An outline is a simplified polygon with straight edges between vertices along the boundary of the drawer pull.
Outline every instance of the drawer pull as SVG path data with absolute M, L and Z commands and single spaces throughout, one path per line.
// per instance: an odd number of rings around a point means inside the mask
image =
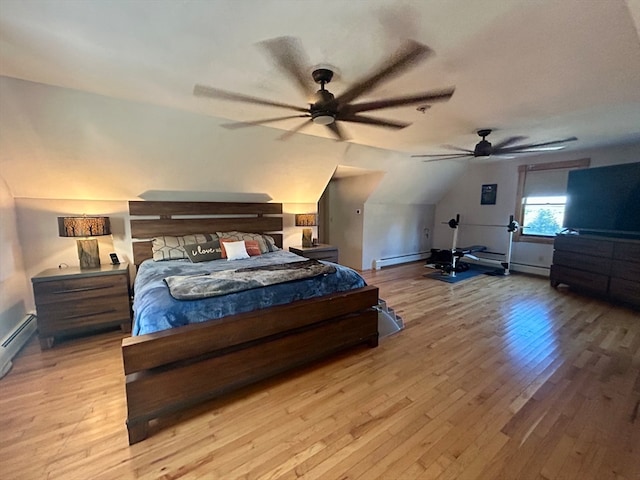
M 113 287 L 115 285 L 111 284 L 113 285 L 104 285 L 92 287 L 87 287 L 72 289 L 57 291 L 51 293 L 55 294 L 65 294 L 79 292 L 90 291 L 95 290 L 99 290 Z
M 86 318 L 94 316 L 97 316 L 110 313 L 113 313 L 117 311 L 116 309 L 108 309 L 110 310 L 105 310 L 103 311 L 84 314 L 80 314 L 71 316 L 64 317 L 65 320 L 69 320 L 79 318 Z

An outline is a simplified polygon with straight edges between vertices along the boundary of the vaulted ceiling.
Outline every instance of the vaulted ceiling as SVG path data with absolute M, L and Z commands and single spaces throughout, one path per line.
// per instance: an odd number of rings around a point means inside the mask
M 0 75 L 107 97 L 212 117 L 216 121 L 247 121 L 289 114 L 280 108 L 194 97 L 195 83 L 304 107 L 307 103 L 291 80 L 259 47 L 259 41 L 284 36 L 298 37 L 306 52 L 310 67 L 329 66 L 337 73 L 327 88 L 337 94 L 373 70 L 409 37 L 430 47 L 436 54 L 357 99 L 366 101 L 456 86 L 452 99 L 418 111 L 419 105 L 382 110 L 371 115 L 413 124 L 399 131 L 354 124 L 343 125 L 352 143 L 387 150 L 408 159 L 412 153 L 441 153 L 443 143 L 470 148 L 477 142 L 476 129 L 493 127 L 492 141 L 514 135 L 528 136 L 527 142 L 542 142 L 570 136 L 579 137 L 568 148 L 577 150 L 640 140 L 640 0 L 485 0 L 477 3 L 466 0 L 339 0 L 305 1 L 281 0 L 202 0 L 110 1 L 1 0 L 0 7 Z M 299 135 L 333 138 L 324 127 L 312 124 Z M 297 127 L 301 118 L 268 124 L 270 128 L 286 130 Z M 376 169 L 381 165 L 358 165 L 354 166 Z M 242 131 L 266 129 L 258 125 Z

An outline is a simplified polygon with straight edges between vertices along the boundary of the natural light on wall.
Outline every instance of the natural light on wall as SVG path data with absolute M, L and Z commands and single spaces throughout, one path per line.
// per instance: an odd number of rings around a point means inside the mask
M 530 196 L 523 199 L 523 235 L 549 236 L 554 236 L 562 230 L 566 201 L 566 196 Z

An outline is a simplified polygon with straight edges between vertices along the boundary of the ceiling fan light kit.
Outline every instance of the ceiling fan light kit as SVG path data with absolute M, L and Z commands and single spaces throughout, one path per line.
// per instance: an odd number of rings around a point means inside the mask
M 482 137 L 482 140 L 475 146 L 474 151 L 474 157 L 485 156 L 490 156 L 492 152 L 492 144 L 486 140 L 486 136 L 488 136 L 491 132 L 490 128 L 477 131 L 478 135 Z
M 321 69 L 317 69 L 312 72 L 312 76 L 315 82 L 320 84 L 321 88 L 316 93 L 316 102 L 310 106 L 310 111 L 312 120 L 315 124 L 322 125 L 327 125 L 332 124 L 335 120 L 335 114 L 328 109 L 323 107 L 328 105 L 335 100 L 334 95 L 325 89 L 325 84 L 330 82 L 333 77 L 333 70 L 323 68 Z
M 313 82 L 320 84 L 320 89 L 315 93 L 314 102 L 305 108 L 227 91 L 208 86 L 198 85 L 194 87 L 194 95 L 225 100 L 234 101 L 294 110 L 300 114 L 265 119 L 248 122 L 238 122 L 222 125 L 231 129 L 265 124 L 299 117 L 308 119 L 301 124 L 285 133 L 280 138 L 285 139 L 304 128 L 311 123 L 327 127 L 337 140 L 346 140 L 346 136 L 337 122 L 350 122 L 391 129 L 401 129 L 407 127 L 410 123 L 360 115 L 364 112 L 409 105 L 423 104 L 424 108 L 431 103 L 449 100 L 455 91 L 454 87 L 380 100 L 358 103 L 351 103 L 381 84 L 399 75 L 433 53 L 430 48 L 415 41 L 407 41 L 396 53 L 373 72 L 349 87 L 337 97 L 324 87 L 333 79 L 334 72 L 327 68 L 316 68 L 312 73 Z M 261 43 L 276 63 L 301 91 L 307 99 L 310 92 L 308 77 L 304 72 L 309 72 L 300 42 L 293 37 L 281 37 Z

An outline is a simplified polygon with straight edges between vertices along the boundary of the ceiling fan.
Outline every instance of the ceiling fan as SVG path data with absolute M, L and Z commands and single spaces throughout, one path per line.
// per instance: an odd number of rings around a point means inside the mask
M 324 87 L 333 79 L 334 72 L 328 68 L 317 68 L 311 72 L 311 79 L 321 87 L 315 92 L 308 76 L 309 70 L 304 53 L 299 41 L 291 37 L 280 37 L 260 43 L 289 77 L 308 100 L 308 107 L 302 107 L 227 91 L 204 85 L 195 85 L 193 93 L 198 96 L 276 107 L 295 111 L 299 114 L 264 119 L 248 122 L 240 122 L 223 125 L 229 128 L 238 128 L 259 125 L 299 117 L 308 119 L 281 136 L 283 140 L 306 127 L 313 124 L 326 126 L 339 141 L 347 138 L 339 123 L 344 122 L 351 122 L 392 129 L 401 129 L 411 125 L 409 123 L 362 115 L 360 113 L 407 105 L 445 101 L 449 99 L 455 91 L 454 87 L 386 99 L 357 103 L 352 102 L 382 83 L 398 75 L 433 53 L 430 48 L 415 41 L 407 41 L 396 54 L 383 63 L 372 73 L 356 82 L 336 97 Z
M 490 129 L 481 129 L 476 132 L 482 139 L 473 150 L 466 149 L 450 145 L 443 146 L 453 151 L 464 152 L 462 153 L 425 154 L 417 155 L 412 155 L 412 157 L 425 158 L 430 158 L 423 161 L 428 162 L 449 159 L 497 156 L 509 156 L 518 154 L 531 153 L 560 150 L 566 148 L 565 143 L 577 140 L 576 136 L 562 139 L 540 143 L 515 144 L 528 138 L 524 136 L 513 136 L 493 145 L 485 138 L 493 131 Z

